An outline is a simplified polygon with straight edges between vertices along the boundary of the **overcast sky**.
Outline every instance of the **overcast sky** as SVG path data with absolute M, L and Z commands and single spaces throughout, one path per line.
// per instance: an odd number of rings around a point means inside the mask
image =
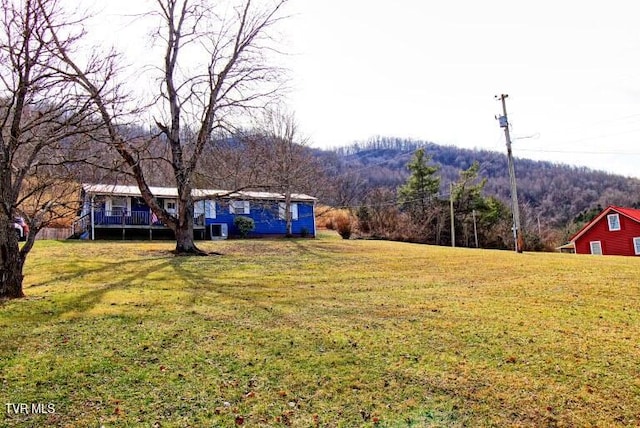
M 393 0 L 292 0 L 289 10 L 292 16 L 281 27 L 290 54 L 287 61 L 291 70 L 290 108 L 295 112 L 303 130 L 316 147 L 332 147 L 365 140 L 375 135 L 409 137 L 462 147 L 505 151 L 504 136 L 494 116 L 501 113 L 501 105 L 493 96 L 508 93 L 507 106 L 516 156 L 574 164 L 640 177 L 640 3 L 633 0 L 594 1 L 540 0 L 529 2 L 509 0 Z M 112 15 L 105 21 L 116 22 L 118 11 L 130 10 L 132 1 L 111 1 L 105 13 Z M 128 34 L 129 49 L 134 49 L 134 56 L 144 54 L 142 42 L 137 52 Z M 123 29 L 110 25 L 109 32 L 127 34 Z

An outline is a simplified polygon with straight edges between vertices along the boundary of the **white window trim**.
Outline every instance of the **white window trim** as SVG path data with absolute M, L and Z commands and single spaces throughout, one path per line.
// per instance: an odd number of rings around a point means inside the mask
M 590 251 L 592 255 L 603 255 L 602 245 L 601 241 L 590 241 Z M 597 244 L 598 248 L 599 246 L 599 253 L 594 253 L 594 244 Z
M 194 217 L 198 217 L 200 215 L 204 215 L 205 213 L 205 202 L 204 200 L 194 201 Z
M 111 215 L 112 215 L 113 209 L 113 198 L 121 198 L 125 199 L 126 203 L 126 215 L 129 216 L 131 215 L 131 198 L 122 196 L 122 197 L 117 196 L 111 197 L 113 196 L 107 196 L 105 199 L 105 211 Z
M 298 204 L 294 202 L 293 201 L 290 205 L 291 219 L 294 220 L 298 220 L 299 216 L 298 211 Z M 285 213 L 286 203 L 284 202 L 279 202 L 279 219 L 282 220 L 286 220 Z
M 249 201 L 233 200 L 229 202 L 229 213 L 232 214 L 246 215 L 250 214 L 250 203 Z M 242 208 L 240 211 L 242 212 L 236 212 L 236 209 L 235 204 L 239 205 L 242 204 Z
M 611 214 L 607 215 L 607 219 L 608 223 L 609 231 L 619 231 L 621 230 L 621 226 L 619 214 L 615 213 L 613 214 Z M 612 228 L 612 224 L 611 219 L 612 219 L 615 218 L 617 219 L 617 228 Z
M 634 251 L 635 255 L 640 255 L 640 237 L 634 237 L 633 240 Z
M 216 218 L 216 205 L 215 201 L 209 200 L 205 200 L 204 203 L 205 203 L 204 210 L 205 214 L 205 218 L 209 218 L 214 219 Z
M 164 199 L 163 206 L 166 211 L 171 214 L 173 214 L 175 215 L 177 211 L 177 199 Z M 168 208 L 168 204 L 170 203 L 174 203 L 175 204 L 175 208 L 171 209 Z

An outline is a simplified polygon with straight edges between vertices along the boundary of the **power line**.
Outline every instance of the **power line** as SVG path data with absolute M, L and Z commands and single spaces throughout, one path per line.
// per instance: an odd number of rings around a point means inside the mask
M 596 140 L 608 138 L 623 135 L 633 134 L 636 133 L 640 133 L 640 127 L 639 129 L 635 129 L 618 132 L 598 135 L 581 138 L 566 141 L 562 141 L 562 144 L 569 144 L 578 143 L 586 141 Z
M 401 204 L 397 196 L 392 199 L 389 199 L 384 201 L 372 203 L 364 203 L 357 205 L 352 205 L 330 206 L 329 210 L 345 209 L 350 210 L 356 210 L 362 208 L 373 208 L 380 207 L 397 206 Z M 451 193 L 443 192 L 445 193 L 438 193 L 432 196 L 432 199 L 435 200 L 447 201 L 451 197 Z M 407 204 L 422 200 L 422 198 L 416 198 L 403 201 L 401 202 Z
M 571 150 L 559 150 L 537 149 L 532 149 L 518 148 L 518 151 L 523 152 L 530 152 L 551 153 L 574 154 L 579 154 L 602 155 L 610 155 L 633 156 L 640 156 L 640 152 L 627 152 L 605 151 L 593 151 Z
M 586 128 L 594 127 L 600 125 L 629 120 L 630 119 L 637 119 L 633 122 L 640 120 L 640 113 L 632 114 L 615 118 L 598 120 L 593 122 L 590 122 L 586 124 L 582 124 L 578 126 L 572 127 L 565 127 L 564 129 L 569 131 L 574 130 L 582 130 Z

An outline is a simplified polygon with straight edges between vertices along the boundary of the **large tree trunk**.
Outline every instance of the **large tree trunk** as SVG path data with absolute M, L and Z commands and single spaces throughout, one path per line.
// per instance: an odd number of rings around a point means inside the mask
M 176 248 L 175 250 L 176 254 L 186 254 L 205 255 L 206 253 L 196 247 L 193 236 L 193 229 L 179 224 L 177 229 L 175 230 L 176 240 Z
M 0 215 L 0 299 L 7 298 L 18 298 L 25 297 L 22 289 L 23 279 L 23 260 L 19 250 L 17 238 L 10 218 L 5 215 Z
M 174 232 L 176 237 L 176 246 L 175 253 L 186 255 L 190 254 L 199 255 L 207 255 L 195 245 L 193 229 L 194 223 L 194 206 L 193 199 L 191 195 L 191 187 L 187 185 L 183 185 L 178 188 L 178 193 L 177 222 Z
M 286 230 L 286 237 L 291 237 L 293 236 L 292 229 L 292 225 L 291 202 L 291 193 L 288 189 L 285 194 L 285 208 Z

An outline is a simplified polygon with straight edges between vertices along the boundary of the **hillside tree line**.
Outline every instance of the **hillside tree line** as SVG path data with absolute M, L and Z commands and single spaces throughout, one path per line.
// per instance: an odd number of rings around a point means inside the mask
M 437 167 L 440 180 L 439 194 L 448 194 L 450 184 L 458 182 L 461 171 L 467 170 L 477 163 L 477 172 L 479 179 L 485 179 L 483 193 L 497 212 L 507 211 L 500 216 L 504 219 L 499 234 L 502 238 L 493 240 L 492 247 L 502 247 L 501 242 L 511 242 L 509 179 L 505 153 L 483 150 L 473 150 L 441 145 L 425 141 L 386 137 L 375 137 L 370 140 L 319 154 L 335 179 L 331 202 L 333 206 L 355 207 L 370 205 L 375 201 L 388 201 L 394 198 L 398 188 L 406 183 L 412 173 L 407 167 L 417 149 L 424 149 L 429 156 L 432 166 Z M 547 162 L 516 158 L 515 162 L 522 226 L 527 238 L 529 249 L 551 249 L 563 243 L 586 222 L 584 213 L 600 207 L 615 205 L 634 207 L 640 205 L 640 180 L 585 168 Z M 438 236 L 445 237 L 445 230 Z
M 439 245 L 449 245 L 490 248 L 507 248 L 511 245 L 510 226 L 510 212 L 503 202 L 494 197 L 485 197 L 484 190 L 487 180 L 479 178 L 479 163 L 473 163 L 468 169 L 460 171 L 456 181 L 452 183 L 447 193 L 441 192 L 441 179 L 438 167 L 430 162 L 430 157 L 423 148 L 418 148 L 407 166 L 410 174 L 406 182 L 395 191 L 384 187 L 377 188 L 370 192 L 355 213 L 357 220 L 355 227 L 361 235 L 374 238 L 406 241 Z M 453 230 L 451 226 L 451 213 L 453 207 L 453 214 Z

